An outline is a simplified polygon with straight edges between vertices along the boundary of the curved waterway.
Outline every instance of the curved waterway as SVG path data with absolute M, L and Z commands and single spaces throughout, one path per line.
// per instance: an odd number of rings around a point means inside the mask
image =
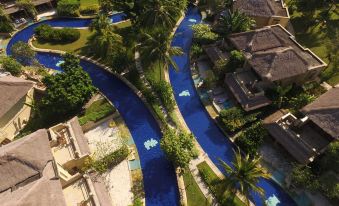
M 161 131 L 155 120 L 145 105 L 131 89 L 118 78 L 94 64 L 81 59 L 81 65 L 85 71 L 89 73 L 94 85 L 112 102 L 121 114 L 129 129 L 137 147 L 140 157 L 140 161 L 142 169 L 146 201 L 146 205 L 151 206 L 172 206 L 179 205 L 179 198 L 177 182 L 174 168 L 170 162 L 165 158 L 164 154 L 161 150 L 159 144 L 161 136 Z M 48 24 L 55 27 L 87 27 L 92 19 L 53 19 L 34 24 L 18 32 L 10 41 L 7 48 L 7 54 L 10 54 L 10 49 L 13 44 L 19 41 L 27 42 L 34 32 L 35 27 L 42 23 Z M 40 52 L 36 55 L 40 63 L 49 68 L 60 70 L 59 65 L 62 59 L 60 55 Z M 112 22 L 118 22 L 126 19 L 122 13 L 111 16 Z M 146 142 L 147 147 L 144 146 Z M 153 144 L 148 144 L 150 142 Z
M 222 170 L 218 160 L 219 158 L 228 163 L 232 162 L 234 145 L 229 140 L 221 131 L 205 109 L 195 88 L 194 83 L 191 77 L 189 53 L 192 42 L 193 33 L 191 27 L 194 24 L 202 22 L 199 10 L 195 7 L 190 7 L 188 10 L 184 19 L 178 28 L 175 36 L 172 42 L 172 45 L 181 47 L 185 53 L 183 56 L 173 58 L 180 68 L 178 73 L 171 69 L 170 72 L 170 79 L 178 106 L 183 117 L 186 123 L 203 149 L 218 168 Z M 271 180 L 266 180 L 262 179 L 259 184 L 266 192 L 265 200 L 269 200 L 270 205 L 289 205 L 295 205 L 294 201 L 289 196 L 281 187 Z M 255 205 L 263 205 L 262 201 L 258 195 L 255 195 L 254 201 Z

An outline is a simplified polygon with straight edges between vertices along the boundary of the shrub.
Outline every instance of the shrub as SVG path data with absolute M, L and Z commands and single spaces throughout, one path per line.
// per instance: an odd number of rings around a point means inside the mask
M 19 62 L 24 65 L 30 65 L 34 63 L 36 53 L 30 47 L 27 43 L 20 41 L 16 42 L 11 48 L 12 56 L 14 58 Z
M 192 45 L 190 53 L 192 59 L 193 58 L 197 58 L 204 53 L 204 52 L 201 46 L 200 45 L 195 43 L 195 44 Z
M 314 190 L 318 188 L 319 186 L 319 182 L 317 178 L 312 172 L 309 166 L 295 165 L 292 172 L 291 178 L 292 184 L 293 184 L 298 187 L 306 188 L 310 190 Z
M 68 43 L 73 42 L 79 39 L 80 37 L 80 33 L 78 30 L 71 28 L 65 28 L 59 29 L 53 28 L 50 26 L 46 24 L 43 24 L 35 28 L 35 34 L 37 38 L 39 41 L 57 43 Z
M 72 17 L 79 16 L 79 12 L 80 2 L 77 0 L 59 0 L 57 4 L 57 12 L 59 16 L 65 16 Z
M 302 108 L 316 99 L 317 98 L 313 95 L 311 95 L 306 93 L 302 93 L 295 97 L 292 97 L 289 101 L 289 103 L 292 108 L 292 112 L 295 113 L 299 111 Z
M 263 127 L 261 122 L 257 122 L 250 127 L 246 129 L 240 134 L 238 138 L 236 138 L 236 144 L 248 154 L 250 155 L 254 155 L 256 154 L 258 149 L 263 142 L 265 136 L 267 136 L 267 133 L 265 128 Z
M 168 111 L 173 111 L 176 103 L 173 97 L 173 93 L 172 88 L 169 83 L 165 82 L 166 81 L 162 81 L 160 82 L 156 82 L 158 83 L 153 82 L 152 84 L 153 88 L 159 95 L 162 102 Z
M 228 62 L 226 66 L 227 72 L 232 72 L 236 70 L 237 68 L 242 67 L 245 61 L 245 58 L 242 52 L 237 50 L 234 50 L 230 52 L 230 57 Z
M 218 35 L 216 33 L 212 32 L 210 26 L 206 24 L 195 24 L 197 25 L 193 25 L 192 27 L 194 34 L 194 42 L 198 43 L 199 44 L 207 44 L 212 43 L 218 39 Z
M 19 76 L 21 72 L 22 68 L 22 65 L 13 58 L 9 57 L 4 57 L 2 60 L 2 65 L 5 70 L 9 72 L 14 76 Z
M 246 114 L 242 109 L 237 107 L 233 107 L 233 108 L 223 110 L 220 112 L 219 119 L 227 131 L 234 132 L 242 128 L 245 124 L 255 121 L 258 114 L 259 113 L 254 113 Z
M 8 16 L 4 14 L 4 13 L 1 7 L 0 8 L 0 32 L 7 33 L 11 32 L 15 29 L 14 28 Z
M 93 15 L 97 13 L 98 13 L 99 9 L 99 5 L 91 5 L 80 9 L 80 13 L 83 15 Z
M 126 159 L 129 154 L 129 151 L 127 146 L 125 145 L 120 148 L 109 154 L 103 157 L 102 159 L 95 161 L 92 159 L 88 159 L 85 161 L 85 165 L 83 169 L 84 170 L 92 169 L 100 173 L 103 173 L 119 164 L 121 162 L 125 159 Z

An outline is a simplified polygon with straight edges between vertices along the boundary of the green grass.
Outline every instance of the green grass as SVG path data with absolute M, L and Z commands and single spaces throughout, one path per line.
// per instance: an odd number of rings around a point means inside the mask
M 164 81 L 164 71 L 160 71 L 163 69 L 161 65 L 157 62 L 154 63 L 149 66 L 146 65 L 148 64 L 144 62 L 143 65 L 145 71 L 145 75 L 148 80 L 152 80 L 156 82 Z
M 189 170 L 183 174 L 183 175 L 186 191 L 187 198 L 187 202 L 188 206 L 208 206 L 210 205 L 204 195 L 201 191 L 194 179 L 194 178 Z
M 338 32 L 339 24 L 339 6 L 334 10 L 333 8 L 330 12 L 328 17 L 324 16 L 324 12 L 328 9 L 326 8 L 317 8 L 313 11 L 294 11 L 291 15 L 291 21 L 295 31 L 295 35 L 299 43 L 306 47 L 310 49 L 328 64 L 328 68 L 322 73 L 323 80 L 327 80 L 329 84 L 335 85 L 339 83 L 338 57 L 334 58 L 333 57 L 331 62 L 329 59 L 330 54 L 337 56 L 339 55 L 334 53 L 339 46 L 338 38 L 339 38 Z M 324 20 L 327 20 L 325 25 Z
M 83 51 L 86 46 L 88 42 L 88 38 L 93 34 L 90 30 L 86 29 L 79 29 L 80 33 L 80 37 L 77 41 L 67 44 L 60 44 L 46 43 L 42 43 L 37 40 L 34 40 L 33 42 L 33 46 L 44 49 L 60 50 L 68 52 L 73 52 L 79 54 Z
M 205 161 L 196 166 L 197 167 L 202 177 L 202 178 L 208 186 L 209 188 L 217 199 L 220 204 L 230 206 L 245 206 L 245 204 L 237 197 L 236 196 L 234 200 L 235 201 L 231 202 L 233 200 L 227 200 L 225 196 L 224 195 L 224 191 L 221 184 L 221 180 L 214 172 Z
M 83 115 L 79 117 L 79 121 L 80 125 L 83 125 L 91 121 L 95 122 L 105 117 L 106 117 L 114 112 L 114 107 L 105 99 L 101 99 L 92 103 L 86 110 Z
M 99 5 L 99 4 L 98 0 L 80 0 L 80 9 L 83 8 L 84 8 L 94 5 Z

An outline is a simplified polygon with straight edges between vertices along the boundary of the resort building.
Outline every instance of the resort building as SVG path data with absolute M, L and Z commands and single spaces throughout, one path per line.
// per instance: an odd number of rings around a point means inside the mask
M 333 141 L 339 141 L 339 88 L 333 88 L 318 98 L 312 103 L 304 107 L 301 111 L 305 116 L 299 119 L 292 114 L 285 111 L 279 111 L 271 115 L 264 120 L 264 125 L 267 129 L 272 137 L 282 146 L 299 162 L 303 164 L 306 164 L 313 161 L 315 157 L 325 151 L 328 145 Z
M 228 86 L 238 101 L 247 112 L 270 104 L 270 100 L 265 97 L 265 90 L 272 88 L 277 85 L 287 86 L 292 84 L 301 85 L 308 82 L 317 81 L 319 73 L 328 65 L 307 48 L 302 47 L 288 31 L 280 25 L 274 25 L 251 31 L 229 35 L 229 40 L 232 46 L 236 49 L 243 52 L 246 60 L 242 68 L 236 69 L 236 72 L 227 74 L 225 80 L 226 85 Z
M 290 18 L 288 10 L 283 0 L 234 0 L 233 6 L 233 10 L 237 10 L 243 13 L 252 18 L 256 21 L 256 27 L 261 28 L 265 26 L 280 24 L 284 27 L 286 27 L 288 23 Z
M 62 205 L 111 206 L 112 202 L 104 184 L 104 180 L 99 176 L 94 173 L 84 174 L 81 171 L 85 158 L 89 156 L 89 148 L 83 134 L 77 118 L 76 117 L 66 123 L 54 126 L 47 130 L 43 129 L 16 141 L 0 147 L 0 157 L 2 161 L 0 165 L 0 170 L 1 174 L 0 181 L 0 201 L 6 205 Z
M 32 109 L 30 105 L 32 104 L 34 92 L 34 83 L 26 80 L 8 75 L 9 76 L 0 76 L 0 139 L 0 144 L 5 144 L 13 140 L 14 138 L 19 132 L 27 123 L 31 115 L 31 111 Z
M 11 17 L 15 17 L 20 15 L 21 14 L 25 14 L 25 12 L 22 8 L 18 7 L 15 0 L 0 0 L 0 6 L 2 6 L 4 10 L 4 13 L 10 16 Z M 35 7 L 35 8 L 38 12 L 44 10 L 46 9 L 44 8 L 53 8 L 54 0 L 31 0 L 31 1 Z

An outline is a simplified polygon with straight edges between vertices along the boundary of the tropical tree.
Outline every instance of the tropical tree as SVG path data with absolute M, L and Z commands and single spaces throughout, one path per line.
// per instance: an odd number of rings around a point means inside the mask
M 227 35 L 233 33 L 244 32 L 250 30 L 253 25 L 255 25 L 255 20 L 249 17 L 237 10 L 235 11 L 229 15 L 221 16 L 219 20 L 215 30 L 219 33 L 225 35 Z
M 5 13 L 1 5 L 0 8 L 0 32 L 4 32 L 8 33 L 13 31 L 14 29 L 14 28 L 9 17 Z
M 32 50 L 28 44 L 24 42 L 20 41 L 16 42 L 11 48 L 12 56 L 13 57 L 22 64 L 24 65 L 28 65 L 32 64 L 35 58 L 36 52 Z
M 43 80 L 43 82 L 47 87 L 45 96 L 43 97 L 41 106 L 42 112 L 46 118 L 54 117 L 52 119 L 58 119 L 73 115 L 80 110 L 83 106 L 97 90 L 92 84 L 91 78 L 89 76 L 83 69 L 80 65 L 80 60 L 72 54 L 66 54 L 63 56 L 64 62 L 61 67 L 64 72 L 54 75 L 46 76 Z
M 244 158 L 241 154 L 239 149 L 236 151 L 234 151 L 235 155 L 232 163 L 232 167 L 227 164 L 224 161 L 220 160 L 222 166 L 226 173 L 226 177 L 222 180 L 222 184 L 224 191 L 224 195 L 231 198 L 234 198 L 238 191 L 244 198 L 245 196 L 246 204 L 250 206 L 250 198 L 252 195 L 252 191 L 260 195 L 260 196 L 264 196 L 264 191 L 261 187 L 257 186 L 258 183 L 261 177 L 267 179 L 271 177 L 259 164 L 261 157 L 250 158 L 247 154 Z
M 283 103 L 286 98 L 286 94 L 292 89 L 292 85 L 284 86 L 278 85 L 275 89 L 275 91 L 278 97 L 277 96 L 277 100 L 276 104 L 279 109 L 281 108 Z
M 108 59 L 118 51 L 122 47 L 123 39 L 119 34 L 115 33 L 112 27 L 108 27 L 104 29 L 101 29 L 92 36 L 90 41 L 94 52 L 97 56 L 99 56 L 104 59 Z
M 16 1 L 16 6 L 24 10 L 26 14 L 27 14 L 32 17 L 35 18 L 37 14 L 37 12 L 34 5 L 31 0 L 20 0 Z
M 96 31 L 97 33 L 101 33 L 102 30 L 105 30 L 109 28 L 111 24 L 111 21 L 106 14 L 102 13 L 99 13 L 96 18 L 92 20 L 91 25 L 90 23 L 89 29 L 92 31 Z
M 138 21 L 140 26 L 146 28 L 150 29 L 148 28 L 160 27 L 164 29 L 168 28 L 171 29 L 175 25 L 177 16 L 180 16 L 181 10 L 178 6 L 174 4 L 170 1 L 164 0 L 150 0 L 145 6 L 143 11 L 139 17 Z
M 5 70 L 5 71 L 9 72 L 14 76 L 19 76 L 21 73 L 22 69 L 22 65 L 13 58 L 11 57 L 7 57 L 2 58 L 0 64 L 1 62 L 2 66 Z
M 171 45 L 171 41 L 168 37 L 168 33 L 158 30 L 155 31 L 155 32 L 151 34 L 145 33 L 142 34 L 141 44 L 137 47 L 139 50 L 141 54 L 141 58 L 144 59 L 150 59 L 154 61 L 158 61 L 160 67 L 161 67 L 166 71 L 168 70 L 169 66 L 171 66 L 177 71 L 179 70 L 178 66 L 172 58 L 172 56 L 178 56 L 183 55 L 183 50 L 179 47 L 172 47 Z M 160 70 L 160 78 L 162 75 L 162 70 Z
M 80 1 L 74 0 L 59 0 L 57 3 L 57 12 L 59 16 L 69 16 L 71 17 L 75 16 L 79 16 Z
M 189 163 L 191 159 L 197 155 L 197 151 L 194 144 L 194 136 L 191 134 L 189 134 L 181 132 L 176 132 L 178 131 L 171 129 L 167 129 L 169 130 L 166 130 L 161 140 L 160 144 L 161 148 L 165 153 L 168 159 L 173 162 L 173 163 L 175 167 L 179 167 L 183 169 L 187 168 Z
M 112 11 L 113 11 L 114 5 L 113 1 L 111 0 L 99 0 L 99 4 L 102 12 L 106 14 L 107 14 Z

